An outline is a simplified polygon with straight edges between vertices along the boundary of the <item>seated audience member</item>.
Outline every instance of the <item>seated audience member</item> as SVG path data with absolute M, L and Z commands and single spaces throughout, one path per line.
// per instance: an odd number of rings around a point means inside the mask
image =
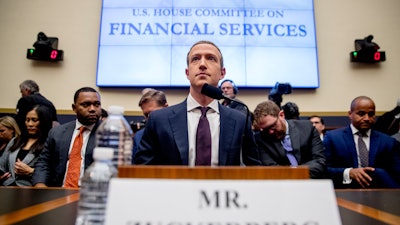
M 351 101 L 349 116 L 351 123 L 349 126 L 327 132 L 324 138 L 324 142 L 327 159 L 328 175 L 333 181 L 335 188 L 399 188 L 400 168 L 400 151 L 399 144 L 394 138 L 375 130 L 371 129 L 375 120 L 375 104 L 372 99 L 366 96 L 360 96 Z
M 382 115 L 377 118 L 376 123 L 371 127 L 375 130 L 382 132 L 388 135 L 392 135 L 398 132 L 399 131 L 400 119 L 400 97 L 397 101 L 397 104 L 395 108 L 394 108 L 390 111 L 386 112 Z
M 11 139 L 15 137 L 19 137 L 21 133 L 19 127 L 16 122 L 15 119 L 10 116 L 4 116 L 0 118 L 0 157 L 2 156 L 7 145 L 11 140 Z
M 107 110 L 106 110 L 103 108 L 101 108 L 101 113 L 100 120 L 104 120 L 108 117 L 108 113 Z
M 309 166 L 310 178 L 324 178 L 326 171 L 325 158 L 323 146 L 318 133 L 309 121 L 305 120 L 286 120 L 283 110 L 279 109 L 278 105 L 270 100 L 259 103 L 254 111 L 254 118 L 259 130 L 255 135 L 255 137 L 258 147 L 262 165 L 269 166 L 296 166 L 300 165 Z
M 313 125 L 317 130 L 320 136 L 321 140 L 323 140 L 325 132 L 325 128 L 324 121 L 322 117 L 315 115 L 313 115 L 308 118 L 308 119 Z
M 16 107 L 16 114 L 15 118 L 20 128 L 22 133 L 27 131 L 22 130 L 24 126 L 26 113 L 31 110 L 32 110 L 33 106 L 38 105 L 43 105 L 48 107 L 50 112 L 50 117 L 53 122 L 53 126 L 59 125 L 58 121 L 56 109 L 52 102 L 39 93 L 39 86 L 35 81 L 31 80 L 24 80 L 19 86 L 22 97 L 19 100 Z
M 0 170 L 6 173 L 1 178 L 4 186 L 32 186 L 32 176 L 36 162 L 41 151 L 43 150 L 45 141 L 47 137 L 48 133 L 52 126 L 52 121 L 48 119 L 50 115 L 48 108 L 46 106 L 38 105 L 26 114 L 25 126 L 28 133 L 24 133 L 20 136 L 12 139 L 6 149 L 3 156 L 0 161 Z
M 300 115 L 299 108 L 296 103 L 290 102 L 286 102 L 282 107 L 283 113 L 284 111 L 285 119 L 288 120 L 293 119 L 297 120 L 300 119 L 299 116 Z
M 93 150 L 95 146 L 95 134 L 98 126 L 101 113 L 101 107 L 100 94 L 94 89 L 90 87 L 84 87 L 77 90 L 74 95 L 74 101 L 72 108 L 76 115 L 76 120 L 69 122 L 53 128 L 49 133 L 44 150 L 41 153 L 35 168 L 33 176 L 33 184 L 37 187 L 44 187 L 49 186 L 78 188 L 80 183 L 80 179 L 83 175 L 84 171 L 93 161 Z
M 230 101 L 232 100 L 225 99 L 222 101 L 222 105 L 223 105 L 230 108 L 238 110 L 242 112 L 246 115 L 247 115 L 247 109 L 243 104 L 239 104 L 238 102 L 242 103 L 243 102 L 236 98 L 237 92 L 238 94 L 238 89 L 234 82 L 233 81 L 229 79 L 226 79 L 222 81 L 220 85 L 220 89 L 222 90 L 224 95 L 230 98 L 236 100 L 234 101 Z
M 150 113 L 154 111 L 168 106 L 167 100 L 164 92 L 160 91 L 151 88 L 147 88 L 142 91 L 142 96 L 139 102 L 139 107 L 141 107 L 145 120 L 147 120 L 149 116 Z M 135 133 L 133 140 L 134 140 L 133 144 L 132 161 L 132 165 L 134 162 L 135 152 L 136 154 L 138 147 L 138 146 L 141 140 L 145 128 L 143 128 Z
M 258 154 L 250 124 L 245 115 L 237 110 L 222 106 L 218 101 L 200 93 L 205 83 L 218 89 L 218 82 L 225 77 L 225 71 L 222 54 L 218 47 L 214 43 L 207 41 L 199 41 L 192 46 L 187 55 L 187 61 L 186 76 L 190 83 L 189 95 L 184 101 L 176 105 L 163 108 L 152 112 L 149 117 L 137 152 L 135 156 L 135 164 L 170 165 L 187 165 L 191 166 L 200 165 L 209 166 L 246 165 L 259 165 Z

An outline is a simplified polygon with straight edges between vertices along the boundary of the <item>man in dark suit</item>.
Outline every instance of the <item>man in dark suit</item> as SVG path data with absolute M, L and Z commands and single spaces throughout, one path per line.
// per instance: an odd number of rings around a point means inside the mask
M 68 173 L 69 155 L 75 138 L 79 135 L 79 131 L 82 126 L 85 127 L 83 133 L 83 144 L 81 150 L 81 154 L 82 158 L 80 167 L 85 169 L 94 161 L 92 156 L 95 145 L 95 134 L 101 113 L 101 102 L 99 93 L 95 89 L 88 87 L 79 88 L 75 93 L 72 108 L 76 115 L 76 120 L 67 123 L 56 127 L 50 130 L 44 149 L 40 155 L 32 178 L 34 186 L 38 187 L 53 186 L 65 186 L 65 179 Z M 82 177 L 84 170 L 80 170 L 80 177 Z
M 350 111 L 348 112 L 351 124 L 344 128 L 328 131 L 324 138 L 324 143 L 326 150 L 328 174 L 333 181 L 335 188 L 399 188 L 400 168 L 400 152 L 399 143 L 394 139 L 389 136 L 371 128 L 375 121 L 375 105 L 372 99 L 366 96 L 358 96 L 351 102 Z
M 147 88 L 142 91 L 142 96 L 139 102 L 139 107 L 141 107 L 145 120 L 146 122 L 151 112 L 168 106 L 168 105 L 165 93 L 161 91 L 150 88 Z M 132 160 L 132 164 L 134 164 L 134 160 L 138 147 L 143 135 L 145 127 L 136 132 L 134 135 L 133 142 Z
M 135 157 L 135 164 L 172 165 L 187 165 L 191 166 L 200 165 L 197 159 L 203 158 L 202 165 L 220 166 L 229 165 L 259 165 L 258 154 L 251 129 L 250 122 L 246 123 L 246 116 L 239 111 L 222 106 L 218 101 L 202 94 L 201 91 L 204 84 L 208 84 L 214 87 L 218 87 L 218 82 L 225 77 L 225 69 L 223 63 L 223 58 L 220 50 L 214 43 L 207 41 L 200 41 L 193 45 L 187 55 L 187 65 L 186 74 L 187 78 L 190 82 L 190 88 L 188 97 L 182 103 L 154 111 L 150 115 L 137 153 Z M 208 137 L 211 137 L 211 143 L 207 140 L 207 153 L 201 156 L 200 151 L 196 150 L 197 146 L 203 145 L 206 141 L 196 141 L 197 131 L 200 117 L 209 121 Z M 204 107 L 205 112 L 202 115 L 200 107 Z
M 19 86 L 21 94 L 21 97 L 18 102 L 16 108 L 16 113 L 15 118 L 18 124 L 21 129 L 25 127 L 25 117 L 28 112 L 32 110 L 35 105 L 43 105 L 48 107 L 51 116 L 51 120 L 54 126 L 59 124 L 58 121 L 56 109 L 52 102 L 39 93 L 39 86 L 35 81 L 31 80 L 24 80 Z M 28 131 L 22 130 L 23 133 Z
M 257 105 L 254 111 L 254 117 L 255 125 L 259 130 L 255 135 L 256 141 L 259 149 L 262 165 L 271 166 L 297 166 L 301 165 L 308 166 L 311 178 L 324 178 L 326 171 L 325 158 L 323 146 L 318 133 L 309 120 L 286 120 L 284 113 L 273 101 L 267 100 Z

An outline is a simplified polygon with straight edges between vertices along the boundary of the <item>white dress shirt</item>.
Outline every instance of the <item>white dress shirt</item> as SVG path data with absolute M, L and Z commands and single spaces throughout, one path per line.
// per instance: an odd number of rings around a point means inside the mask
M 187 100 L 187 107 L 188 129 L 189 147 L 189 151 L 188 162 L 189 166 L 195 166 L 196 150 L 196 137 L 197 129 L 199 121 L 201 115 L 201 111 L 197 107 L 202 106 L 189 94 Z M 213 100 L 207 107 L 211 108 L 207 111 L 207 118 L 210 124 L 211 140 L 212 149 L 211 150 L 211 166 L 218 166 L 219 160 L 219 145 L 220 123 L 220 115 L 218 105 L 218 100 Z

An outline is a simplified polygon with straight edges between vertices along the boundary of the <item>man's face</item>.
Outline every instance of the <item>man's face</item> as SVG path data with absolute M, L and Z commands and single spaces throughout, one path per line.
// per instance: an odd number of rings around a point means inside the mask
M 84 125 L 90 125 L 95 123 L 99 120 L 101 113 L 101 106 L 100 97 L 98 93 L 94 92 L 81 92 L 81 94 L 80 92 L 76 101 L 77 102 L 72 105 L 73 110 L 76 114 L 78 121 Z
M 375 122 L 375 104 L 371 101 L 367 99 L 360 99 L 356 104 L 353 111 L 349 111 L 349 117 L 354 127 L 361 131 L 366 131 L 370 129 L 371 127 Z
M 21 96 L 24 97 L 25 97 L 30 95 L 30 91 L 27 89 L 20 89 Z
M 142 103 L 141 108 L 143 113 L 146 120 L 148 119 L 150 113 L 156 110 L 166 107 L 167 106 L 161 106 L 157 104 L 157 101 L 147 101 L 149 102 Z
M 269 115 L 262 117 L 258 123 L 257 124 L 258 128 L 265 134 L 274 138 L 278 140 L 282 140 L 285 136 L 286 132 L 286 127 L 283 110 L 282 112 L 281 110 L 278 115 L 278 117 L 276 117 Z
M 319 134 L 323 133 L 324 128 L 325 130 L 325 125 L 323 124 L 322 123 L 320 118 L 318 117 L 313 117 L 311 118 L 310 119 L 310 120 L 315 128 L 316 128 L 319 133 Z
M 231 82 L 228 81 L 224 82 L 221 86 L 221 88 L 225 96 L 227 96 L 231 98 L 234 98 L 235 97 L 233 84 Z
M 188 55 L 188 67 L 185 72 L 186 72 L 187 78 L 190 82 L 191 86 L 200 89 L 206 83 L 213 86 L 218 86 L 218 82 L 225 76 L 225 68 L 221 68 L 221 56 L 218 50 L 213 45 L 209 44 L 198 44 L 192 48 Z

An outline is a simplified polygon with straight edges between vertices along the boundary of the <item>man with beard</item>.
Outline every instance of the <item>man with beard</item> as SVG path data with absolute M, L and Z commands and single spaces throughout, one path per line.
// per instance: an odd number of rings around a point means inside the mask
M 259 103 L 254 111 L 254 118 L 255 126 L 260 130 L 256 132 L 255 137 L 258 147 L 262 165 L 271 166 L 308 166 L 310 174 L 310 178 L 324 178 L 326 170 L 323 145 L 317 131 L 313 126 L 311 122 L 307 120 L 286 120 L 284 113 L 273 101 L 270 100 Z
M 324 143 L 327 159 L 328 175 L 333 181 L 335 188 L 400 188 L 400 152 L 399 143 L 393 138 L 381 132 L 371 129 L 375 121 L 375 105 L 372 99 L 366 96 L 358 96 L 351 103 L 350 110 L 348 113 L 351 123 L 349 126 L 328 132 L 324 138 Z
M 34 186 L 39 187 L 51 186 L 66 187 L 79 187 L 80 179 L 83 176 L 84 170 L 94 161 L 92 156 L 95 145 L 95 135 L 101 113 L 101 105 L 100 94 L 94 89 L 90 87 L 85 87 L 78 89 L 75 93 L 72 108 L 76 115 L 76 120 L 67 123 L 56 127 L 50 130 L 44 149 L 40 155 L 32 178 Z M 80 147 L 77 155 L 80 156 L 78 162 L 71 160 L 71 152 L 75 152 L 73 147 L 80 136 Z M 76 164 L 79 170 L 74 170 L 70 165 Z M 76 180 L 72 180 L 68 177 L 72 177 Z

